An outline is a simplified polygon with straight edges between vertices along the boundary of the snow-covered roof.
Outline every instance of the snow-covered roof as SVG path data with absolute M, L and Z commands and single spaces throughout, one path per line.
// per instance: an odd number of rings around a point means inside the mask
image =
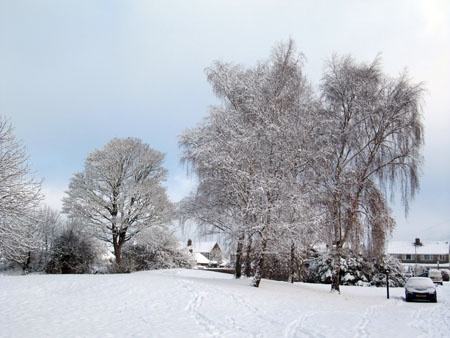
M 207 252 L 209 253 L 217 243 L 218 242 L 213 241 L 205 242 L 194 242 L 193 240 L 192 246 L 193 252 Z
M 415 246 L 413 241 L 408 242 L 404 241 L 393 241 L 388 244 L 388 248 L 387 252 L 390 254 L 427 254 L 442 255 L 449 254 L 450 247 L 448 241 L 421 241 L 422 245 Z
M 194 252 L 196 253 L 193 253 L 195 260 L 197 264 L 209 264 L 210 261 L 202 254 L 198 252 Z

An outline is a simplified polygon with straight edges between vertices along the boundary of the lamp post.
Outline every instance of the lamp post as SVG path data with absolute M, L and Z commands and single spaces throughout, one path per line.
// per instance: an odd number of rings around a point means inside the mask
M 420 242 L 420 238 L 416 238 L 414 243 L 413 243 L 415 250 L 415 267 L 414 276 L 417 276 L 417 246 L 422 246 L 422 243 Z
M 415 242 L 414 246 L 415 250 L 415 263 L 414 276 L 417 276 L 417 246 Z
M 387 294 L 387 298 L 388 300 L 390 296 L 389 295 L 389 274 L 390 270 L 388 269 L 385 270 L 386 276 L 386 284 L 387 290 L 386 288 Z

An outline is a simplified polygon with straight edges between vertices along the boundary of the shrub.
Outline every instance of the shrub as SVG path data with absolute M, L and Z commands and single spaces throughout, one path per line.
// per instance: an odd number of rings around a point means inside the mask
M 56 238 L 53 244 L 51 254 L 45 270 L 48 273 L 56 274 L 60 273 L 65 274 L 78 274 L 90 272 L 90 268 L 96 257 L 96 253 L 92 242 L 87 239 L 82 237 L 72 229 L 64 231 L 60 236 Z
M 347 252 L 342 255 L 340 263 L 340 279 L 342 285 L 361 285 L 369 282 L 373 274 L 374 266 L 371 262 L 360 255 L 356 255 L 350 252 Z M 335 264 L 335 257 L 331 252 L 327 252 L 311 260 L 310 263 L 306 279 L 307 282 L 331 284 L 332 280 L 332 274 Z
M 193 264 L 191 257 L 179 249 L 177 240 L 166 228 L 154 227 L 141 235 L 134 243 L 128 243 L 123 248 L 121 269 L 128 272 L 135 271 L 163 269 L 178 268 L 191 268 Z
M 386 271 L 389 270 L 388 276 L 389 278 L 389 285 L 393 287 L 403 287 L 405 284 L 407 279 L 404 273 L 403 267 L 398 259 L 394 257 L 388 255 L 383 257 L 380 263 L 377 267 L 377 273 L 373 277 L 370 284 L 377 287 L 386 286 Z
M 347 250 L 342 254 L 340 265 L 340 276 L 342 285 L 363 285 L 386 286 L 386 270 L 389 269 L 389 280 L 391 286 L 403 286 L 405 282 L 405 277 L 401 266 L 397 259 L 387 256 L 381 258 L 379 264 L 374 260 Z M 335 257 L 332 253 L 327 252 L 312 259 L 307 273 L 306 282 L 331 284 L 332 279 L 332 273 L 334 266 Z

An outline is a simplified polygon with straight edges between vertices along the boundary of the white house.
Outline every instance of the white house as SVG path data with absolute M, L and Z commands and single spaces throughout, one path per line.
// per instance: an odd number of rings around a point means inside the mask
M 395 241 L 389 242 L 387 250 L 388 254 L 396 257 L 405 266 L 413 268 L 417 268 L 417 270 L 422 270 L 430 268 L 449 268 L 450 254 L 450 245 L 449 241 L 421 241 L 418 237 L 413 241 Z
M 198 242 L 193 242 L 190 238 L 187 242 L 187 248 L 189 252 L 193 254 L 194 258 L 196 261 L 197 265 L 204 266 L 211 266 L 216 267 L 220 265 L 223 260 L 223 256 L 222 251 L 218 243 L 214 241 L 204 242 L 206 241 Z

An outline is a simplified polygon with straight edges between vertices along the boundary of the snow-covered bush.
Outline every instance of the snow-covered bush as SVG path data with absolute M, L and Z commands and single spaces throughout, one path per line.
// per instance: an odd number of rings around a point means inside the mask
M 392 287 L 403 286 L 405 282 L 405 277 L 401 266 L 398 260 L 390 256 L 384 256 L 379 263 L 362 255 L 355 254 L 349 251 L 343 253 L 340 264 L 341 285 L 359 285 L 386 286 L 386 270 L 389 269 L 389 282 Z M 335 257 L 332 253 L 328 252 L 317 256 L 310 260 L 306 278 L 306 282 L 331 284 L 332 279 L 332 274 Z
M 91 271 L 91 266 L 94 262 L 96 257 L 96 251 L 94 245 L 88 238 L 84 238 L 78 233 L 73 230 L 75 229 L 66 229 L 60 236 L 56 238 L 52 246 L 52 251 L 45 270 L 48 273 L 56 274 L 60 273 L 65 274 L 69 273 L 74 274 L 87 273 Z
M 289 269 L 289 262 L 290 258 L 289 256 L 289 252 L 283 252 L 279 253 L 272 253 L 266 254 L 264 266 L 265 265 L 263 277 L 264 278 L 275 280 L 286 281 L 288 280 L 290 272 Z
M 360 255 L 354 255 L 350 253 L 346 253 L 341 256 L 340 269 L 341 285 L 362 285 L 369 282 L 373 273 L 374 265 L 369 261 Z M 336 258 L 332 253 L 327 252 L 312 259 L 309 263 L 309 267 L 307 272 L 306 281 L 316 283 L 320 283 L 331 284 L 332 280 L 332 275 L 334 264 Z
M 192 267 L 192 263 L 187 255 L 176 249 L 169 247 L 140 244 L 131 244 L 123 248 L 123 266 L 127 268 L 127 272 L 147 270 L 167 269 L 174 268 L 188 268 Z
M 146 270 L 166 269 L 175 268 L 191 268 L 193 264 L 191 257 L 185 252 L 178 248 L 178 242 L 175 236 L 166 229 L 161 227 L 155 227 L 148 230 L 138 237 L 135 242 L 129 243 L 123 247 L 122 258 L 122 266 L 127 270 L 122 272 L 128 272 Z
M 399 260 L 397 258 L 387 255 L 389 256 L 384 256 L 379 266 L 377 267 L 378 273 L 374 274 L 374 275 L 369 285 L 378 286 L 386 286 L 386 272 L 388 269 L 389 285 L 393 287 L 402 287 L 405 285 L 407 278 L 405 275 L 404 270 Z

